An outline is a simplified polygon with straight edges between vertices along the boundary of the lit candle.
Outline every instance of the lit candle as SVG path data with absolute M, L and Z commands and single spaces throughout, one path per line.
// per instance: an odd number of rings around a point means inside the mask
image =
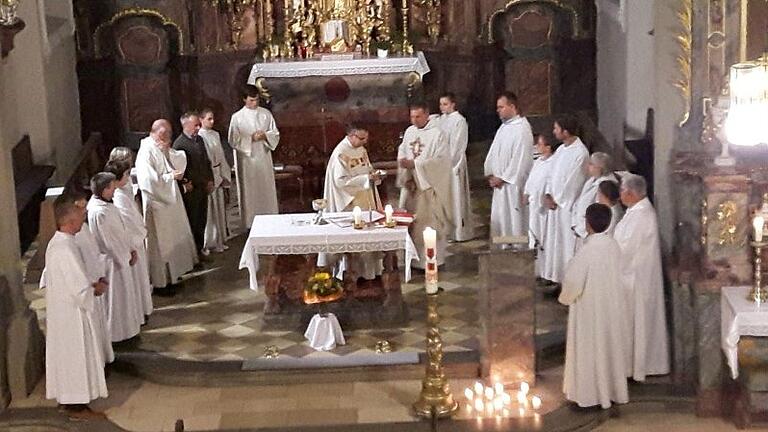
M 484 387 L 482 383 L 478 381 L 474 384 L 474 390 L 477 395 L 482 396 L 483 394 Z
M 531 404 L 534 410 L 538 410 L 541 406 L 542 402 L 540 398 L 537 396 L 533 396 L 531 400 Z
M 426 260 L 425 265 L 425 282 L 427 294 L 436 294 L 438 291 L 438 274 L 436 254 L 436 231 L 430 227 L 427 227 L 423 232 L 423 237 L 425 252 L 425 256 Z
M 764 217 L 757 215 L 753 220 L 754 234 L 754 238 L 755 242 L 762 242 L 763 237 Z
M 496 382 L 494 385 L 494 390 L 497 395 L 500 395 L 504 393 L 504 387 L 502 383 L 500 382 Z
M 353 209 L 353 213 L 354 225 L 358 226 L 362 225 L 362 211 L 360 207 L 356 205 Z
M 494 392 L 493 388 L 489 387 L 485 388 L 485 395 L 486 399 L 491 400 L 492 400 L 494 396 Z
M 519 404 L 524 405 L 528 404 L 527 403 L 527 399 L 526 394 L 521 391 L 520 390 L 517 394 L 517 399 Z
M 426 227 L 423 233 L 424 246 L 427 252 L 427 258 L 433 258 L 435 254 L 436 242 L 436 231 L 430 227 Z
M 498 398 L 494 399 L 494 409 L 498 411 L 500 411 L 503 407 L 503 401 L 500 399 L 502 398 L 496 397 Z
M 527 395 L 529 391 L 530 387 L 528 383 L 524 381 L 520 384 L 520 390 L 523 394 Z
M 480 399 L 476 399 L 475 402 L 474 407 L 477 412 L 480 413 L 483 411 L 484 411 L 484 404 L 482 400 Z
M 472 390 L 470 388 L 466 388 L 464 392 L 465 397 L 470 401 L 474 399 L 474 394 Z
M 393 217 L 393 209 L 391 205 L 389 204 L 388 203 L 385 207 L 385 221 L 388 225 L 393 223 L 394 222 Z

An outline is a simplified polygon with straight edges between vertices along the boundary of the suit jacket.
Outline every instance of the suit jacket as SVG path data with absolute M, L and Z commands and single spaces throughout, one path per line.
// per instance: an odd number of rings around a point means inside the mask
M 213 173 L 204 142 L 200 136 L 195 136 L 193 140 L 182 133 L 174 142 L 173 147 L 175 150 L 184 151 L 187 157 L 187 164 L 184 176 L 192 184 L 195 189 L 204 190 L 208 182 L 213 182 Z

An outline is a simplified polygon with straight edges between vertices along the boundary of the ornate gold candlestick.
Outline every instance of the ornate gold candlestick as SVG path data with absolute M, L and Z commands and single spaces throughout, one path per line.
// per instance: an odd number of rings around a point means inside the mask
M 409 55 L 413 54 L 413 47 L 409 39 L 409 10 L 407 0 L 403 0 L 402 12 L 403 26 L 403 43 L 402 48 L 403 54 L 407 54 Z
M 457 410 L 458 406 L 452 395 L 442 367 L 443 347 L 438 325 L 440 320 L 438 312 L 438 293 L 427 295 L 427 321 L 428 325 L 427 336 L 427 360 L 426 375 L 422 382 L 422 388 L 419 400 L 412 404 L 416 415 L 423 417 L 449 417 Z
M 749 300 L 758 303 L 762 303 L 768 301 L 768 292 L 762 288 L 762 265 L 761 254 L 762 248 L 768 246 L 768 242 L 762 241 L 753 241 L 749 243 L 755 249 L 754 266 L 754 278 L 755 280 L 751 291 L 748 297 Z

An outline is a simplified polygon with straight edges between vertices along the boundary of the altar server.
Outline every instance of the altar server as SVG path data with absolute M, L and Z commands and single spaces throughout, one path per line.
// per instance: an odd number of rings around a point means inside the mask
M 588 150 L 576 134 L 578 125 L 575 119 L 569 115 L 565 115 L 558 118 L 554 125 L 553 133 L 556 139 L 562 142 L 553 155 L 553 162 L 551 175 L 545 191 L 545 206 L 550 210 L 548 215 L 544 249 L 545 257 L 544 273 L 543 278 L 553 282 L 560 283 L 566 265 L 574 253 L 576 237 L 571 228 L 572 210 L 586 179 L 586 163 L 589 156 Z
M 100 332 L 94 300 L 106 292 L 107 284 L 103 282 L 93 282 L 89 276 L 74 237 L 82 228 L 85 212 L 64 196 L 59 196 L 54 203 L 54 213 L 57 229 L 46 249 L 46 398 L 58 400 L 70 417 L 83 419 L 104 418 L 102 414 L 91 411 L 86 405 L 98 397 L 109 397 L 104 372 L 105 357 L 100 345 L 104 337 Z
M 200 112 L 202 127 L 198 134 L 204 141 L 213 173 L 213 192 L 208 195 L 208 207 L 204 243 L 204 251 L 222 252 L 228 248 L 225 244 L 228 232 L 226 214 L 225 190 L 231 186 L 231 168 L 226 160 L 219 133 L 213 129 L 215 119 L 212 109 L 206 108 Z
M 587 172 L 589 176 L 585 182 L 582 188 L 578 198 L 572 209 L 571 220 L 571 229 L 576 237 L 576 250 L 580 247 L 587 235 L 585 220 L 585 216 L 586 208 L 592 204 L 597 202 L 597 196 L 599 184 L 603 181 L 609 181 L 618 182 L 617 178 L 613 173 L 611 169 L 611 158 L 608 154 L 601 152 L 595 152 L 589 158 L 587 164 Z
M 151 283 L 155 289 L 166 287 L 173 284 L 185 273 L 192 270 L 197 260 L 196 248 L 185 210 L 178 181 L 183 178 L 183 170 L 172 164 L 183 162 L 183 154 L 170 148 L 171 127 L 169 121 L 161 119 L 153 122 L 151 136 L 143 140 L 136 159 L 137 177 L 144 204 L 144 219 L 148 233 L 147 248 Z
M 355 124 L 349 124 L 346 130 L 346 136 L 336 147 L 330 157 L 326 171 L 324 190 L 324 197 L 327 201 L 327 212 L 351 211 L 356 205 L 365 210 L 370 208 L 376 210 L 383 211 L 382 205 L 377 188 L 381 181 L 380 175 L 374 170 L 370 161 L 365 147 L 369 138 L 369 131 Z M 356 274 L 368 280 L 375 279 L 383 270 L 381 253 L 364 253 L 358 255 L 352 260 Z M 318 256 L 318 266 L 332 265 L 339 258 L 325 253 Z M 344 267 L 348 264 L 344 261 L 340 263 Z
M 627 304 L 627 322 L 630 328 L 631 366 L 630 375 L 637 381 L 644 381 L 647 375 L 664 375 L 670 371 L 660 247 L 656 211 L 646 195 L 646 183 L 643 177 L 633 174 L 623 176 L 620 191 L 621 202 L 628 208 L 622 220 L 617 224 L 614 235 L 620 247 L 623 265 L 622 272 L 622 285 L 625 290 L 623 296 Z
M 255 87 L 249 85 L 243 97 L 244 107 L 232 115 L 228 137 L 230 145 L 235 149 L 235 165 L 242 226 L 250 229 L 254 216 L 264 214 L 278 214 L 278 206 L 272 157 L 272 153 L 276 148 L 279 142 L 280 135 L 274 119 L 270 111 L 259 106 L 259 93 Z
M 91 179 L 91 190 L 93 194 L 87 205 L 89 226 L 97 242 L 100 251 L 108 256 L 111 262 L 109 284 L 111 288 L 106 295 L 107 317 L 112 342 L 117 342 L 132 338 L 138 334 L 144 318 L 140 288 L 134 281 L 134 272 L 132 268 L 137 263 L 138 255 L 133 246 L 133 241 L 123 222 L 119 211 L 112 201 L 116 186 L 116 178 L 112 173 L 100 172 Z
M 618 184 L 614 181 L 603 181 L 598 185 L 597 202 L 605 205 L 611 208 L 612 214 L 611 224 L 605 232 L 613 237 L 617 223 L 623 218 L 624 210 L 620 202 L 620 189 Z
M 423 268 L 426 261 L 424 253 L 423 230 L 427 227 L 431 227 L 437 231 L 437 260 L 439 266 L 444 262 L 447 239 L 446 235 L 452 227 L 451 180 L 451 161 L 447 139 L 435 122 L 429 122 L 429 110 L 425 104 L 414 104 L 410 110 L 410 120 L 412 125 L 406 129 L 398 151 L 398 173 L 396 183 L 401 190 L 399 206 L 416 215 L 416 219 L 410 228 L 411 236 L 419 253 L 419 261 L 415 266 Z
M 583 245 L 566 267 L 559 302 L 569 306 L 563 391 L 567 399 L 577 403 L 581 408 L 599 405 L 605 410 L 613 403 L 628 403 L 628 393 L 626 371 L 628 330 L 626 326 L 624 296 L 620 285 L 622 262 L 619 246 L 615 240 L 605 233 L 611 219 L 610 209 L 602 204 L 592 204 L 585 210 L 586 218 L 585 226 L 588 234 Z
M 119 158 L 106 164 L 104 171 L 113 174 L 117 179 L 117 185 L 112 200 L 115 206 L 119 211 L 131 242 L 131 247 L 136 251 L 138 258 L 132 269 L 135 282 L 139 288 L 139 292 L 142 303 L 143 313 L 146 317 L 153 312 L 152 291 L 149 275 L 149 270 L 146 247 L 147 231 L 139 208 L 135 200 L 133 189 L 130 179 L 131 164 L 130 159 Z
M 502 236 L 524 236 L 528 234 L 527 217 L 522 197 L 523 189 L 533 163 L 533 136 L 530 124 L 526 118 L 521 116 L 517 96 L 511 92 L 504 92 L 497 98 L 497 111 L 502 123 L 497 131 L 484 163 L 484 174 L 493 192 L 490 227 L 491 238 Z
M 456 107 L 456 96 L 449 92 L 442 95 L 439 100 L 441 115 L 435 119 L 446 138 L 448 142 L 452 168 L 451 181 L 453 224 L 454 228 L 448 235 L 449 239 L 456 241 L 464 241 L 471 240 L 474 236 L 474 227 L 472 219 L 472 213 L 470 196 L 469 177 L 467 167 L 466 153 L 468 142 L 468 125 L 466 120 Z
M 537 251 L 535 265 L 535 270 L 537 277 L 543 277 L 544 259 L 543 247 L 548 213 L 548 209 L 543 204 L 544 192 L 551 173 L 553 148 L 550 139 L 544 135 L 539 134 L 536 139 L 536 151 L 539 156 L 535 161 L 524 187 L 524 199 L 528 204 L 528 225 L 529 247 Z

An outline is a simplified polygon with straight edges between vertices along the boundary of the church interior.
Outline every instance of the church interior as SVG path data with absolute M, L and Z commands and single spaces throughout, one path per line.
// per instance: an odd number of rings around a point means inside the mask
M 423 431 L 723 431 L 768 428 L 768 306 L 744 300 L 746 311 L 729 310 L 728 292 L 760 292 L 768 250 L 752 223 L 768 213 L 768 75 L 768 2 L 761 0 L 0 0 L 0 243 L 0 380 L 0 430 L 14 431 Z M 208 256 L 168 292 L 152 294 L 154 308 L 137 336 L 113 344 L 115 359 L 105 370 L 109 396 L 90 403 L 104 418 L 74 422 L 46 394 L 47 289 L 40 288 L 47 247 L 57 229 L 53 205 L 64 189 L 87 186 L 117 146 L 139 151 L 157 119 L 170 119 L 174 138 L 183 134 L 180 115 L 208 108 L 216 115 L 214 128 L 225 142 L 246 88 L 257 89 L 260 106 L 272 112 L 281 140 L 272 153 L 278 211 L 296 232 L 320 219 L 329 159 L 351 122 L 370 133 L 366 146 L 372 167 L 383 174 L 378 190 L 382 203 L 398 207 L 398 149 L 412 120 L 408 108 L 423 102 L 436 115 L 441 97 L 450 93 L 468 125 L 467 174 L 471 198 L 468 239 L 449 243 L 439 274 L 439 294 L 426 294 L 438 273 L 415 268 L 408 257 L 411 238 L 384 248 L 384 272 L 373 281 L 353 281 L 340 301 L 308 302 L 306 280 L 315 277 L 317 255 L 330 249 L 283 250 L 289 240 L 266 247 L 254 244 L 254 233 L 270 227 L 244 225 L 237 181 L 224 192 L 228 250 Z M 503 248 L 491 232 L 492 197 L 483 164 L 500 123 L 496 100 L 503 91 L 514 92 L 534 134 L 551 135 L 554 122 L 565 113 L 578 120 L 580 138 L 590 153 L 603 152 L 611 156 L 614 170 L 642 175 L 657 216 L 670 373 L 628 383 L 629 401 L 607 409 L 575 407 L 562 393 L 569 307 L 558 302 L 557 289 L 535 277 L 536 252 L 526 247 Z M 341 341 L 331 349 L 317 349 L 308 340 L 309 326 L 330 314 L 341 321 Z M 231 143 L 223 143 L 229 164 L 235 169 Z M 742 117 L 736 129 L 727 124 L 738 112 Z

